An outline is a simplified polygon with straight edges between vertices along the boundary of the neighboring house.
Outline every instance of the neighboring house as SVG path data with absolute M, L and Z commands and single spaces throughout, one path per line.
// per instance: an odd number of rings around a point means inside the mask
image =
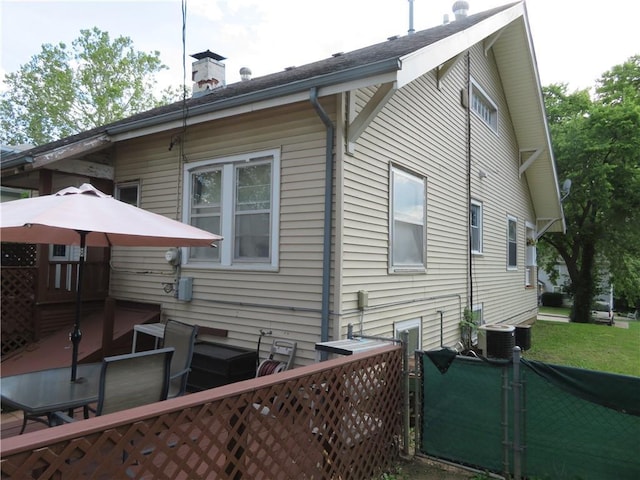
M 566 265 L 562 259 L 558 259 L 558 262 L 555 268 L 557 272 L 557 277 L 555 281 L 553 281 L 548 273 L 541 267 L 538 271 L 538 277 L 543 286 L 543 292 L 549 292 L 564 293 L 566 290 L 566 286 L 570 283 L 570 279 Z
M 28 190 L 0 186 L 0 202 L 10 201 L 30 196 L 30 191 Z M 0 145 L 0 159 L 1 159 L 9 155 L 11 155 L 33 147 L 34 146 L 14 146 Z
M 114 298 L 159 303 L 165 317 L 229 330 L 228 343 L 255 348 L 260 328 L 299 342 L 297 364 L 315 361 L 314 343 L 344 338 L 351 323 L 354 333 L 390 337 L 408 328 L 414 347 L 429 349 L 456 345 L 460 338 L 459 323 L 468 304 L 484 322 L 518 324 L 537 314 L 535 246 L 528 246 L 543 231 L 564 231 L 564 219 L 525 4 L 520 2 L 458 19 L 454 22 L 274 74 L 225 86 L 223 58 L 208 51 L 194 57 L 194 97 L 3 159 L 2 184 L 50 191 L 88 181 L 147 209 L 224 235 L 219 249 L 181 249 L 181 265 L 172 269 L 159 249 L 112 248 L 109 294 Z
M 543 286 L 543 292 L 553 292 L 567 294 L 563 297 L 565 306 L 571 306 L 572 302 L 571 298 L 567 293 L 567 288 L 572 283 L 565 263 L 559 256 L 555 268 L 557 275 L 555 282 L 551 279 L 549 274 L 541 267 L 538 271 L 538 277 Z M 615 307 L 613 298 L 614 288 L 610 281 L 610 277 L 607 270 L 601 276 L 600 282 L 598 286 L 598 290 L 594 298 L 595 306 L 601 309 L 613 310 Z

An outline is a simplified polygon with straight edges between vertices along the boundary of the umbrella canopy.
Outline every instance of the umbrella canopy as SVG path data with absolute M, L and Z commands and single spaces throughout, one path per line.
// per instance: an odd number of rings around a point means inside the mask
M 101 192 L 91 185 L 85 184 L 78 188 L 72 187 L 61 190 L 55 194 L 0 203 L 0 237 L 3 242 L 26 243 L 43 243 L 63 245 L 80 245 L 81 238 L 77 231 L 86 231 L 86 246 L 108 247 L 115 246 L 175 247 L 180 246 L 209 246 L 223 238 L 217 235 L 119 201 Z
M 86 246 L 106 247 L 117 246 L 173 247 L 182 246 L 215 246 L 214 242 L 222 240 L 220 236 L 136 207 L 117 200 L 101 192 L 88 183 L 78 188 L 72 187 L 61 190 L 55 194 L 0 203 L 0 238 L 1 242 L 80 245 L 75 322 L 71 338 L 73 343 L 71 381 L 76 381 L 79 343 L 81 339 L 80 323 L 83 276 Z

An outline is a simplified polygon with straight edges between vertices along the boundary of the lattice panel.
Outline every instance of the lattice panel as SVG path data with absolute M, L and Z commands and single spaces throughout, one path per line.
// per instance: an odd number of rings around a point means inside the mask
M 308 374 L 295 376 L 295 370 L 240 383 L 242 392 L 216 398 L 214 389 L 180 398 L 174 410 L 126 424 L 122 422 L 97 432 L 90 426 L 106 418 L 85 420 L 88 435 L 69 439 L 68 427 L 55 427 L 68 433 L 59 441 L 6 456 L 6 442 L 1 466 L 3 478 L 105 478 L 172 479 L 213 478 L 240 480 L 335 479 L 353 480 L 373 478 L 392 465 L 399 453 L 398 442 L 401 432 L 401 401 L 402 355 L 399 347 L 354 360 L 349 357 L 329 368 L 319 365 Z M 186 405 L 183 400 L 196 396 L 200 401 L 195 405 Z
M 2 267 L 14 266 L 18 267 L 22 267 L 26 266 L 30 267 L 36 265 L 37 250 L 37 246 L 33 244 L 3 243 L 1 245 L 1 263 Z
M 14 267 L 2 267 L 1 274 L 1 315 L 2 355 L 12 352 L 33 341 L 35 336 L 34 313 L 35 291 L 37 272 L 36 268 Z

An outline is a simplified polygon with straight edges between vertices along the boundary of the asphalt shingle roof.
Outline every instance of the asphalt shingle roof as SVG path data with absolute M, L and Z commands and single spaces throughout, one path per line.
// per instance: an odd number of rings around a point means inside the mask
M 317 79 L 317 86 L 325 85 L 327 76 L 341 72 L 354 71 L 367 66 L 400 58 L 466 29 L 514 5 L 508 4 L 503 6 L 472 15 L 460 20 L 389 40 L 349 52 L 337 54 L 329 58 L 249 80 L 235 83 L 213 90 L 209 93 L 149 110 L 106 125 L 102 126 L 18 153 L 5 156 L 1 162 L 3 167 L 22 157 L 35 155 L 95 136 L 118 127 L 126 128 L 126 124 L 180 112 L 188 112 L 193 109 L 287 85 L 294 85 L 299 82 Z

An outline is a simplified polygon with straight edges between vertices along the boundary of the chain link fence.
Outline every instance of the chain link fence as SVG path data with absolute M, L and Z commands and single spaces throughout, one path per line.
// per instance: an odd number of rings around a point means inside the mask
M 423 454 L 516 479 L 524 478 L 568 480 L 635 479 L 640 478 L 640 378 L 552 365 L 520 359 L 517 349 L 512 360 L 490 360 L 460 356 L 451 351 L 442 350 L 435 352 L 416 352 L 420 380 L 419 399 L 421 403 L 418 444 Z

